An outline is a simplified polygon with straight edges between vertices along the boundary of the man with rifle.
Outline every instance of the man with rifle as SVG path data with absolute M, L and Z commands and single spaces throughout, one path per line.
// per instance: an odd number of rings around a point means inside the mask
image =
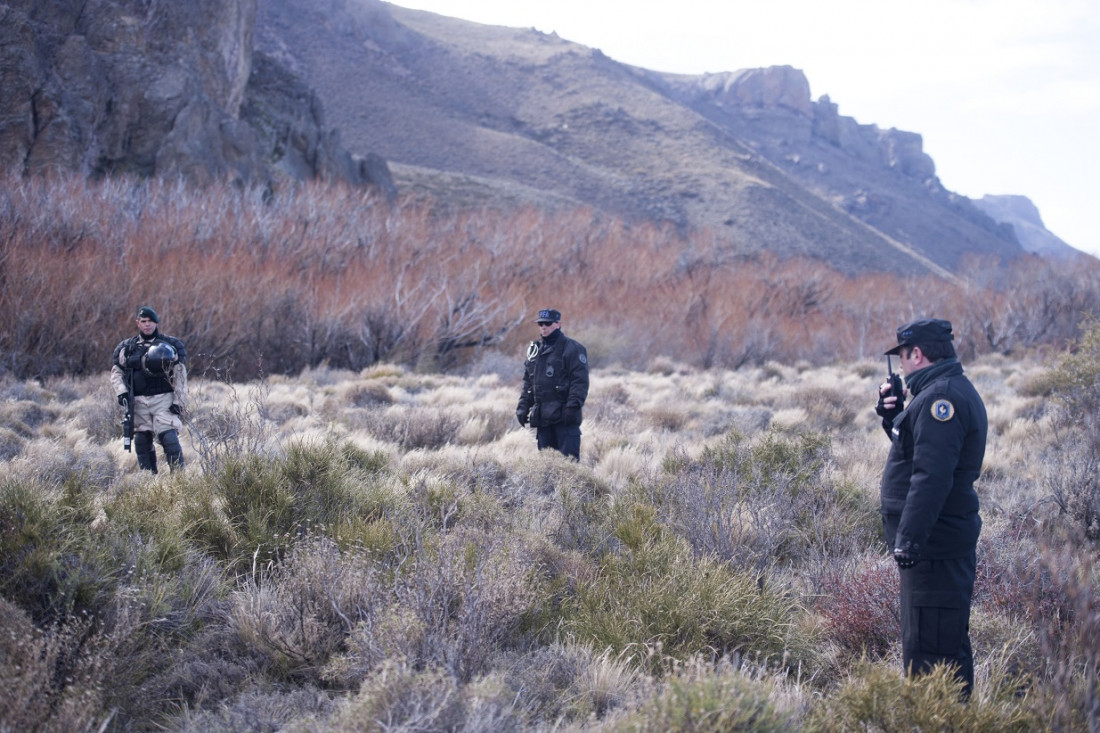
M 124 447 L 129 451 L 131 435 L 139 468 L 157 473 L 157 459 L 153 442 L 154 436 L 163 448 L 170 470 L 183 467 L 184 463 L 178 434 L 182 427 L 181 417 L 187 400 L 186 348 L 181 340 L 160 333 L 158 314 L 150 306 L 140 306 L 136 313 L 138 334 L 119 343 L 113 352 L 110 379 L 120 405 L 126 408 L 127 416 L 124 422 Z
M 984 404 L 956 357 L 951 323 L 928 317 L 897 328 L 897 344 L 886 351 L 889 375 L 879 389 L 877 412 L 892 442 L 881 483 L 881 507 L 885 536 L 900 572 L 902 644 L 903 663 L 909 675 L 925 674 L 936 663 L 950 664 L 963 684 L 963 696 L 968 698 L 973 684 L 973 659 L 969 633 L 969 619 L 976 572 L 976 547 L 982 523 L 974 484 L 980 474 L 985 453 L 988 421 Z M 888 364 L 891 356 L 897 355 L 906 381 L 903 388 Z M 904 402 L 907 394 L 913 395 L 907 407 Z

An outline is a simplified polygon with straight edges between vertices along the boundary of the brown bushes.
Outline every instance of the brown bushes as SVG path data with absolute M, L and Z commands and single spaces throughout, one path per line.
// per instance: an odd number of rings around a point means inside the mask
M 392 206 L 359 191 L 315 185 L 286 189 L 270 204 L 252 192 L 117 179 L 94 184 L 78 179 L 0 181 L 0 351 L 0 370 L 21 378 L 105 370 L 112 346 L 132 332 L 131 314 L 138 303 L 152 303 L 164 317 L 164 329 L 187 341 L 193 369 L 217 368 L 239 379 L 266 373 L 292 373 L 321 364 L 357 370 L 382 360 L 448 370 L 487 345 L 520 351 L 532 310 L 552 303 L 566 314 L 566 328 L 586 338 L 594 360 L 641 368 L 658 353 L 698 367 L 724 367 L 806 359 L 815 363 L 877 354 L 900 321 L 931 312 L 954 319 L 963 356 L 1062 343 L 1075 334 L 1081 314 L 1100 311 L 1100 270 L 1091 259 L 1066 265 L 1029 259 L 1006 267 L 980 261 L 965 266 L 962 285 L 931 278 L 902 278 L 884 275 L 845 276 L 819 261 L 734 257 L 706 234 L 687 240 L 659 226 L 626 226 L 589 211 L 436 214 L 421 208 Z

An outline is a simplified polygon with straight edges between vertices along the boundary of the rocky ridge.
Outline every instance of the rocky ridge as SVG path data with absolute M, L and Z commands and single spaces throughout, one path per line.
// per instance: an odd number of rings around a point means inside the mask
M 598 51 L 537 30 L 486 26 L 374 0 L 270 0 L 258 10 L 256 45 L 298 72 L 315 89 L 351 148 L 369 146 L 387 159 L 401 190 L 463 205 L 513 206 L 522 202 L 547 207 L 582 205 L 631 221 L 654 221 L 685 231 L 707 230 L 733 256 L 764 251 L 823 259 L 845 271 L 933 272 L 946 276 L 971 254 L 1007 260 L 1026 253 L 1012 227 L 995 220 L 968 199 L 944 189 L 919 134 L 857 123 L 826 96 L 813 101 L 805 73 L 787 66 L 690 76 L 664 74 L 619 63 Z

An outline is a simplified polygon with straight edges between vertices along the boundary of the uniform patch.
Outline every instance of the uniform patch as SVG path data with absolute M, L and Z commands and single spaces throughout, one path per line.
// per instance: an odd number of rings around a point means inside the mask
M 539 345 L 537 341 L 532 341 L 529 345 L 527 352 L 527 360 L 532 361 L 538 356 L 539 350 Z
M 582 353 L 579 354 L 579 361 L 583 364 L 587 364 L 587 358 L 586 354 L 582 352 Z
M 953 405 L 949 400 L 944 399 L 940 399 L 933 402 L 931 406 L 931 414 L 934 419 L 941 422 L 946 422 L 951 420 L 955 414 L 955 409 Z

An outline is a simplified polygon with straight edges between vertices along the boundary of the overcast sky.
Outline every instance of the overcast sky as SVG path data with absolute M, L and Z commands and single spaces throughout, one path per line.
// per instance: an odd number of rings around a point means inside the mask
M 1100 226 L 1095 222 L 1100 205 L 1100 2 L 1094 0 L 623 0 L 398 0 L 394 4 L 488 24 L 537 29 L 599 50 L 618 61 L 660 71 L 695 74 L 788 64 L 805 72 L 814 100 L 827 93 L 842 114 L 867 124 L 919 133 L 945 187 L 974 199 L 987 194 L 1022 194 L 1034 201 L 1047 228 L 1073 246 L 1100 256 Z

